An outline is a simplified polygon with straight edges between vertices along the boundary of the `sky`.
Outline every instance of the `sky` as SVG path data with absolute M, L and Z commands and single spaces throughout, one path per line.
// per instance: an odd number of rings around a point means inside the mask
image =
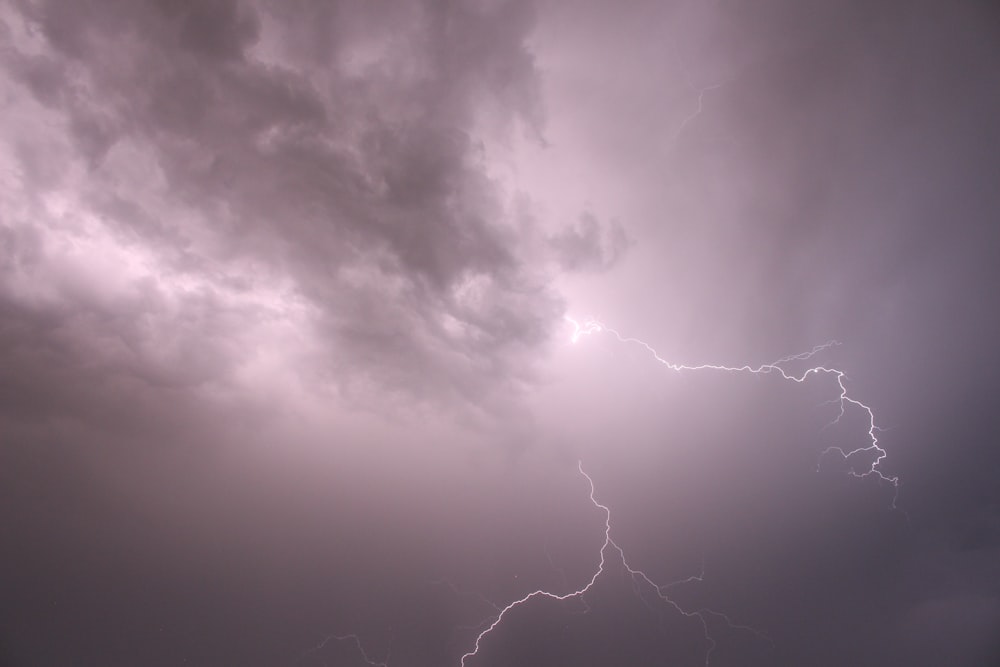
M 986 2 L 763 0 L 642 1 L 386 0 L 0 0 L 0 666 L 311 666 L 378 667 L 888 665 L 983 667 L 1000 663 L 1000 429 L 995 416 L 1000 273 L 1000 14 Z

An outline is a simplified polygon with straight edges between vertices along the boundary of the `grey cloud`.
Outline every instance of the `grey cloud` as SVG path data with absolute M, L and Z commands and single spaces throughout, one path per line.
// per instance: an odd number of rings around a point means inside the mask
M 176 270 L 211 278 L 262 262 L 270 272 L 288 277 L 316 311 L 316 323 L 330 350 L 326 363 L 344 380 L 358 371 L 385 385 L 402 382 L 420 393 L 482 391 L 530 373 L 527 352 L 545 341 L 560 309 L 559 297 L 521 260 L 524 239 L 513 233 L 506 205 L 483 170 L 479 145 L 471 136 L 479 108 L 489 108 L 526 127 L 542 122 L 533 62 L 523 43 L 533 15 L 527 3 L 372 5 L 367 3 L 111 2 L 19 4 L 20 10 L 52 49 L 42 54 L 7 52 L 7 67 L 45 107 L 65 115 L 75 153 L 85 164 L 80 193 L 106 226 L 169 259 Z M 122 186 L 124 171 L 155 184 L 141 194 Z M 49 185 L 31 179 L 40 198 Z M 152 156 L 141 164 L 134 161 L 135 150 Z M 178 223 L 178 214 L 202 220 Z M 371 59 L 358 72 L 358 57 Z M 197 355 L 178 361 L 197 365 Z
M 773 1 L 761 3 L 557 2 L 502 2 L 18 0 L 0 4 L 0 582 L 0 663 L 9 665 L 361 665 L 355 644 L 331 642 L 309 653 L 329 633 L 357 632 L 378 660 L 391 645 L 393 665 L 457 665 L 492 608 L 475 595 L 426 584 L 441 577 L 502 605 L 541 585 L 562 592 L 593 574 L 604 521 L 575 465 L 582 459 L 630 562 L 662 582 L 689 580 L 668 589 L 688 609 L 713 608 L 766 634 L 773 643 L 711 615 L 712 665 L 952 664 L 973 667 L 996 662 L 998 612 L 995 358 L 1000 319 L 991 301 L 996 281 L 996 28 L 969 4 Z M 632 585 L 611 549 L 607 569 L 584 606 L 538 599 L 507 618 L 472 664 L 706 664 L 704 629 Z M 850 395 L 874 407 L 898 490 L 872 479 L 856 479 L 823 448 L 863 443 L 866 416 L 852 407 L 835 425 L 837 384 L 826 376 L 798 384 L 740 373 L 667 372 L 642 346 L 597 333 L 573 344 L 557 334 L 564 297 L 576 316 L 593 315 L 677 363 L 761 363 L 835 337 L 842 342 L 814 359 L 845 370 Z
M 258 26 L 254 13 L 238 0 L 208 0 L 204 2 L 159 0 L 136 3 L 125 0 L 89 0 L 80 3 L 38 2 L 18 2 L 23 11 L 41 26 L 49 43 L 63 53 L 80 58 L 90 57 L 110 39 L 128 39 L 146 43 L 153 42 L 172 51 L 190 51 L 202 59 L 223 61 L 240 57 L 246 47 L 256 39 Z M 121 51 L 122 56 L 132 55 Z

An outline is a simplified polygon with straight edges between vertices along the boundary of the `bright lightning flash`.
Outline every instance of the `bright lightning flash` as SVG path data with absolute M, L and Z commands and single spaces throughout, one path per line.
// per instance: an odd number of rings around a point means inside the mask
M 570 339 L 575 344 L 583 337 L 600 333 L 609 333 L 622 343 L 638 345 L 646 349 L 655 361 L 674 371 L 720 371 L 756 374 L 776 374 L 784 380 L 801 384 L 811 377 L 824 375 L 833 377 L 839 390 L 837 397 L 832 400 L 839 405 L 839 413 L 832 423 L 838 423 L 849 407 L 862 411 L 867 423 L 867 444 L 848 450 L 838 446 L 830 446 L 820 453 L 821 458 L 834 452 L 852 465 L 850 474 L 856 477 L 863 478 L 874 476 L 894 486 L 892 506 L 895 510 L 899 484 L 899 477 L 886 475 L 879 469 L 888 454 L 879 444 L 878 434 L 882 429 L 876 425 L 874 413 L 870 406 L 849 395 L 845 382 L 846 376 L 844 371 L 824 366 L 814 366 L 796 375 L 785 370 L 781 365 L 794 361 L 805 361 L 833 346 L 840 344 L 836 341 L 830 341 L 814 347 L 810 351 L 785 357 L 772 362 L 758 365 L 727 366 L 714 364 L 684 365 L 667 361 L 649 344 L 639 339 L 626 336 L 596 320 L 589 319 L 581 323 L 569 316 L 565 318 L 573 328 Z M 867 469 L 859 472 L 853 465 L 852 458 L 867 454 L 873 458 Z
M 851 464 L 850 474 L 860 478 L 875 477 L 892 485 L 898 495 L 899 479 L 881 472 L 880 466 L 887 456 L 886 450 L 880 446 L 877 433 L 882 430 L 876 425 L 874 413 L 870 406 L 849 395 L 844 372 L 832 367 L 814 366 L 798 374 L 790 373 L 782 365 L 795 361 L 806 361 L 839 343 L 832 341 L 816 346 L 809 351 L 755 366 L 749 364 L 738 366 L 711 364 L 688 365 L 669 362 L 647 343 L 639 339 L 626 336 L 596 320 L 589 319 L 582 322 L 566 317 L 573 329 L 569 342 L 577 344 L 583 337 L 606 332 L 622 343 L 640 345 L 659 363 L 674 371 L 720 371 L 767 375 L 774 374 L 784 380 L 800 384 L 814 376 L 831 376 L 837 384 L 839 394 L 830 401 L 839 404 L 839 413 L 832 423 L 837 423 L 848 409 L 860 410 L 867 422 L 867 443 L 850 450 L 837 446 L 827 447 L 820 456 L 835 453 Z M 593 480 L 578 462 L 578 469 L 589 485 L 589 500 L 604 516 L 604 541 L 599 553 L 599 564 L 584 586 L 567 593 L 559 594 L 541 589 L 533 591 L 502 607 L 482 598 L 498 612 L 475 628 L 485 627 L 476 637 L 473 647 L 461 656 L 460 665 L 466 667 L 479 653 L 483 643 L 508 615 L 535 599 L 546 598 L 557 601 L 579 600 L 585 603 L 584 597 L 593 587 L 608 565 L 609 554 L 614 555 L 630 576 L 638 596 L 645 602 L 641 592 L 644 587 L 652 592 L 666 605 L 685 617 L 698 619 L 708 646 L 705 656 L 706 667 L 717 644 L 710 631 L 709 617 L 721 619 L 730 629 L 747 631 L 770 643 L 769 638 L 751 627 L 734 623 L 725 614 L 709 609 L 687 610 L 667 595 L 669 588 L 693 581 L 703 581 L 704 573 L 666 584 L 657 584 L 644 572 L 630 565 L 624 551 L 612 538 L 610 508 L 596 500 Z M 354 641 L 365 662 L 374 667 L 388 667 L 388 655 L 385 661 L 374 660 L 365 653 L 357 634 L 329 637 L 317 649 L 331 639 Z M 850 459 L 864 455 L 874 457 L 868 468 L 859 472 Z M 891 507 L 896 505 L 895 493 Z

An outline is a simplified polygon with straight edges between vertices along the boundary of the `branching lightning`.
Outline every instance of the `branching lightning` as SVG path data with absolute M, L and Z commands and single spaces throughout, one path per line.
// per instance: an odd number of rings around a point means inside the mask
M 496 610 L 496 614 L 475 626 L 467 626 L 463 629 L 481 630 L 476 636 L 472 648 L 460 657 L 460 667 L 469 667 L 470 663 L 479 653 L 484 642 L 493 631 L 501 625 L 506 617 L 533 600 L 545 598 L 557 601 L 579 600 L 586 605 L 584 597 L 595 585 L 609 564 L 609 555 L 616 556 L 618 562 L 632 580 L 637 596 L 646 604 L 646 600 L 642 595 L 643 588 L 651 592 L 666 606 L 681 615 L 698 621 L 707 645 L 704 663 L 707 667 L 718 644 L 712 633 L 709 618 L 718 619 L 731 629 L 750 633 L 769 643 L 774 643 L 765 634 L 750 626 L 733 622 L 728 615 L 708 608 L 692 610 L 686 609 L 668 595 L 670 589 L 684 584 L 704 581 L 704 563 L 699 574 L 664 584 L 657 583 L 644 571 L 634 567 L 630 564 L 623 549 L 612 538 L 611 514 L 610 507 L 597 501 L 594 480 L 584 471 L 582 462 L 578 462 L 578 471 L 586 479 L 589 489 L 589 499 L 592 505 L 604 514 L 604 540 L 599 552 L 599 561 L 595 570 L 584 586 L 570 592 L 560 594 L 542 589 L 535 590 L 501 607 L 479 594 L 463 590 L 444 580 L 437 580 L 431 583 L 446 585 L 457 595 L 473 595 Z M 363 660 L 372 667 L 389 667 L 389 655 L 383 662 L 374 659 L 365 651 L 357 634 L 331 635 L 310 651 L 317 651 L 333 639 L 354 642 Z
M 578 470 L 589 484 L 589 498 L 592 504 L 604 513 L 604 541 L 599 553 L 599 563 L 591 577 L 584 586 L 568 593 L 558 594 L 541 589 L 533 591 L 503 607 L 491 623 L 476 638 L 473 647 L 461 657 L 461 666 L 466 667 L 469 660 L 478 655 L 483 641 L 502 623 L 505 617 L 516 609 L 535 599 L 546 598 L 558 601 L 581 599 L 590 591 L 604 571 L 608 561 L 608 551 L 615 553 L 636 586 L 644 585 L 664 603 L 683 616 L 698 619 L 708 645 L 704 663 L 708 665 L 717 644 L 711 633 L 708 618 L 715 617 L 722 619 L 730 628 L 749 631 L 770 642 L 762 633 L 748 626 L 733 623 L 726 614 L 708 609 L 686 610 L 666 594 L 668 589 L 679 584 L 702 579 L 703 573 L 686 579 L 665 584 L 657 584 L 645 572 L 630 566 L 624 551 L 611 537 L 611 513 L 609 507 L 596 500 L 593 480 L 583 469 L 582 462 L 578 462 Z
M 709 665 L 717 644 L 711 630 L 710 619 L 717 619 L 733 630 L 746 631 L 769 643 L 773 643 L 767 636 L 751 626 L 735 623 L 725 614 L 708 608 L 686 609 L 668 595 L 670 589 L 684 584 L 704 581 L 704 563 L 699 574 L 664 584 L 657 583 L 643 571 L 630 564 L 623 549 L 613 540 L 610 508 L 597 500 L 593 480 L 578 461 L 578 471 L 588 482 L 590 503 L 604 514 L 604 538 L 596 568 L 583 586 L 566 593 L 557 593 L 542 589 L 532 591 L 504 606 L 500 606 L 481 595 L 460 589 L 445 580 L 431 583 L 447 585 L 456 595 L 473 595 L 496 612 L 477 625 L 459 628 L 478 632 L 471 647 L 460 659 L 460 667 L 470 667 L 490 636 L 509 616 L 538 598 L 558 601 L 578 600 L 588 608 L 585 598 L 609 565 L 609 558 L 615 559 L 630 577 L 636 594 L 643 603 L 650 606 L 642 591 L 652 592 L 662 605 L 685 617 L 698 620 L 706 643 L 705 666 Z M 621 343 L 637 345 L 645 349 L 654 360 L 673 371 L 718 371 L 776 376 L 783 380 L 801 384 L 814 377 L 830 376 L 836 384 L 838 394 L 827 403 L 839 405 L 839 412 L 831 424 L 835 424 L 850 410 L 859 410 L 867 425 L 867 438 L 864 444 L 852 449 L 832 445 L 821 452 L 820 458 L 835 453 L 848 463 L 850 475 L 860 478 L 874 477 L 894 487 L 892 507 L 895 508 L 900 483 L 898 477 L 884 474 L 880 468 L 888 453 L 879 443 L 878 435 L 883 429 L 877 426 L 873 408 L 848 394 L 845 371 L 830 367 L 817 365 L 795 374 L 784 367 L 793 362 L 804 362 L 840 343 L 831 341 L 815 346 L 809 351 L 784 357 L 772 362 L 755 365 L 728 366 L 717 364 L 686 365 L 671 362 L 662 357 L 651 345 L 637 338 L 627 337 L 597 320 L 589 319 L 582 322 L 566 317 L 573 329 L 570 338 L 570 343 L 576 343 L 585 337 L 602 333 L 610 334 Z M 389 667 L 389 656 L 383 661 L 374 660 L 365 652 L 358 635 L 330 636 L 313 650 L 318 650 L 332 639 L 354 642 L 365 662 L 372 667 Z M 866 468 L 857 464 L 856 459 L 869 457 L 870 462 Z M 565 582 L 565 573 L 555 566 L 546 548 L 546 555 L 554 569 L 560 572 Z
M 581 323 L 569 317 L 565 317 L 574 329 L 569 340 L 576 344 L 581 338 L 600 333 L 608 333 L 622 343 L 639 345 L 647 351 L 655 361 L 674 371 L 719 371 L 758 374 L 775 374 L 784 380 L 801 384 L 813 376 L 832 376 L 838 388 L 838 395 L 830 401 L 839 405 L 839 413 L 832 423 L 838 423 L 849 408 L 861 410 L 868 426 L 866 443 L 849 450 L 836 446 L 830 446 L 820 453 L 821 458 L 829 454 L 837 454 L 851 465 L 850 474 L 858 478 L 875 477 L 894 486 L 893 508 L 895 508 L 900 483 L 897 476 L 889 476 L 881 471 L 880 466 L 887 456 L 886 450 L 879 445 L 878 433 L 883 430 L 876 425 L 874 412 L 870 406 L 849 395 L 844 371 L 826 366 L 814 366 L 796 375 L 788 371 L 781 365 L 794 361 L 807 361 L 819 353 L 840 344 L 836 341 L 829 341 L 802 353 L 781 358 L 775 361 L 754 366 L 749 364 L 738 366 L 729 366 L 714 364 L 689 365 L 673 363 L 665 359 L 649 344 L 637 338 L 624 336 L 617 331 L 596 320 L 587 320 Z M 858 470 L 852 460 L 863 455 L 872 456 L 871 462 L 866 469 Z

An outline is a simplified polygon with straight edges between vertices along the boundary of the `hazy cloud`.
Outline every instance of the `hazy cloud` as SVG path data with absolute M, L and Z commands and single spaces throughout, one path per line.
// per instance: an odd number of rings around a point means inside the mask
M 611 220 L 606 230 L 592 213 L 587 212 L 582 214 L 575 225 L 567 227 L 552 237 L 549 242 L 561 267 L 568 271 L 602 271 L 611 268 L 619 261 L 629 245 L 629 240 L 622 225 L 616 220 Z

